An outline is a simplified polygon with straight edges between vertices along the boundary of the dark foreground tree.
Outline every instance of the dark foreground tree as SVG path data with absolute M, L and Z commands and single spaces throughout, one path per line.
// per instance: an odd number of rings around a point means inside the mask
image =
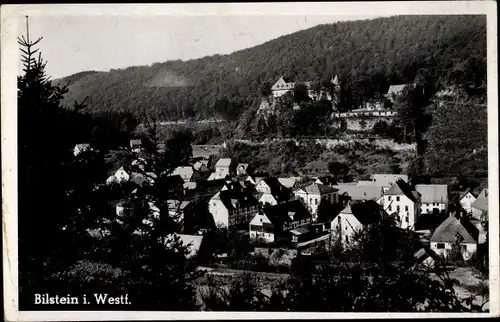
M 103 156 L 108 152 L 103 144 L 98 151 L 88 151 L 75 156 L 73 150 L 76 144 L 88 142 L 96 128 L 106 124 L 89 122 L 83 112 L 85 107 L 77 103 L 74 109 L 61 108 L 61 101 L 67 91 L 66 87 L 54 86 L 45 73 L 45 64 L 39 55 L 36 60 L 34 46 L 42 39 L 32 42 L 28 37 L 19 39 L 23 54 L 24 74 L 18 77 L 19 175 L 19 292 L 21 309 L 33 309 L 35 294 L 68 295 L 81 296 L 87 293 L 91 298 L 95 292 L 117 297 L 128 292 L 131 305 L 120 306 L 124 309 L 173 310 L 191 310 L 196 308 L 193 280 L 198 276 L 192 262 L 186 258 L 186 247 L 175 234 L 179 231 L 175 216 L 169 216 L 168 200 L 178 198 L 169 175 L 173 169 L 191 157 L 190 139 L 183 135 L 174 136 L 166 145 L 164 154 L 156 149 L 157 134 L 151 130 L 144 154 L 135 156 L 142 161 L 135 164 L 137 171 L 154 178 L 155 185 L 128 183 L 104 185 L 107 171 Z M 118 216 L 115 206 L 117 200 L 123 201 L 124 211 Z M 81 127 L 82 121 L 89 127 Z

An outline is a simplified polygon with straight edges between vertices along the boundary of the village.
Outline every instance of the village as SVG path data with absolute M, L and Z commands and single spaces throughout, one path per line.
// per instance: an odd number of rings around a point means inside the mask
M 290 267 L 297 256 L 311 256 L 318 249 L 328 250 L 347 248 L 356 238 L 356 234 L 385 217 L 394 218 L 400 228 L 418 235 L 423 246 L 414 256 L 415 264 L 430 267 L 439 263 L 446 263 L 455 246 L 459 245 L 464 262 L 487 250 L 488 204 L 488 189 L 452 191 L 447 184 L 413 184 L 411 178 L 404 174 L 379 173 L 351 181 L 341 176 L 325 175 L 314 177 L 278 177 L 265 173 L 255 172 L 250 165 L 231 158 L 221 157 L 227 147 L 225 143 L 221 145 L 192 145 L 192 155 L 188 163 L 174 169 L 169 175 L 176 199 L 169 200 L 169 213 L 182 227 L 177 235 L 190 250 L 188 257 L 194 259 L 199 267 L 212 274 L 234 274 L 236 265 L 226 247 L 213 239 L 214 232 L 224 232 L 226 242 L 245 244 L 244 250 L 249 256 L 258 255 L 280 267 Z M 133 182 L 138 186 L 155 185 L 155 174 L 151 172 L 134 172 L 130 164 L 125 164 L 113 170 L 103 184 L 110 186 Z M 140 139 L 130 140 L 129 150 L 138 157 L 132 165 L 142 158 L 143 147 Z M 128 206 L 121 200 L 115 200 L 117 223 Z M 78 144 L 74 150 L 75 156 L 89 148 L 89 144 Z M 88 232 L 94 237 L 101 238 L 109 233 L 101 229 Z M 152 217 L 159 218 L 159 209 L 150 201 Z M 163 151 L 164 146 L 159 146 L 159 152 Z M 391 87 L 392 96 L 395 90 Z

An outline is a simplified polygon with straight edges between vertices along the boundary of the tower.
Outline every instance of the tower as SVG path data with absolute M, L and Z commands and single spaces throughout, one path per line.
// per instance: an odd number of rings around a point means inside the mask
M 332 77 L 331 81 L 332 87 L 332 106 L 333 110 L 338 110 L 340 102 L 341 86 L 340 79 L 339 81 L 338 75 L 335 75 L 335 77 Z

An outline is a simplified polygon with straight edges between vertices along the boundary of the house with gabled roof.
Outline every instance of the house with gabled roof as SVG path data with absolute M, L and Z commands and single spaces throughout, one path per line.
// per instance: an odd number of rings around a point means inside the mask
M 472 217 L 476 219 L 484 221 L 487 220 L 488 208 L 488 189 L 484 188 L 479 194 L 477 198 L 471 205 Z
M 262 179 L 255 187 L 260 194 L 259 197 L 259 203 L 266 204 L 275 205 L 279 203 L 285 202 L 291 199 L 292 194 L 291 190 L 285 187 L 280 183 L 276 177 L 270 177 Z
M 338 189 L 333 187 L 314 183 L 307 186 L 296 189 L 293 193 L 297 199 L 302 200 L 306 206 L 309 211 L 313 214 L 314 218 L 316 218 L 319 205 L 323 202 L 326 202 L 331 204 L 339 202 L 338 193 Z
M 391 186 L 377 202 L 382 205 L 385 211 L 390 215 L 396 215 L 396 218 L 399 222 L 401 228 L 414 230 L 416 222 L 418 221 L 421 211 L 421 195 L 407 183 L 401 179 L 396 181 L 396 183 Z
M 467 214 L 471 214 L 472 212 L 472 205 L 476 200 L 477 199 L 470 189 L 466 189 L 465 191 L 460 194 L 459 199 L 460 204 Z
M 469 259 L 474 252 L 476 252 L 477 248 L 479 231 L 467 219 L 463 218 L 459 220 L 455 216 L 450 215 L 437 227 L 430 238 L 431 248 L 436 253 L 445 257 L 446 258 L 451 252 L 454 244 L 459 244 L 461 249 L 462 254 L 465 260 Z
M 215 174 L 214 179 L 217 179 L 224 178 L 229 175 L 232 175 L 233 173 L 232 165 L 233 163 L 231 158 L 220 158 L 215 165 Z
M 343 246 L 350 244 L 353 240 L 354 235 L 358 233 L 367 226 L 380 221 L 384 215 L 384 211 L 381 205 L 374 201 L 366 201 L 366 202 L 354 204 L 348 204 L 331 222 L 330 228 L 333 235 L 340 241 Z
M 250 238 L 254 239 L 261 238 L 268 242 L 272 242 L 276 241 L 278 237 L 291 238 L 291 235 L 286 235 L 286 233 L 299 228 L 307 226 L 312 221 L 312 217 L 303 204 L 298 200 L 293 200 L 288 202 L 268 207 L 262 209 L 254 216 L 250 222 L 249 227 Z
M 426 184 L 419 184 L 415 186 L 415 190 L 420 193 L 421 197 L 421 214 L 447 211 L 449 203 L 448 192 L 448 185 Z

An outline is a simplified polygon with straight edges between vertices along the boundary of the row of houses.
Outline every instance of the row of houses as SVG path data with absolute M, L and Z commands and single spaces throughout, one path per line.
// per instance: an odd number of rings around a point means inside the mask
M 169 177 L 178 191 L 179 199 L 169 200 L 169 213 L 183 228 L 188 218 L 196 217 L 196 213 L 204 207 L 216 226 L 247 231 L 250 237 L 272 243 L 283 240 L 294 246 L 329 234 L 345 245 L 351 242 L 355 233 L 386 215 L 394 216 L 401 228 L 412 230 L 418 233 L 422 230 L 419 226 L 425 216 L 437 218 L 448 213 L 450 199 L 447 185 L 413 185 L 408 184 L 408 176 L 399 174 L 375 174 L 366 179 L 355 182 L 339 183 L 332 176 L 323 176 L 307 181 L 300 177 L 278 178 L 266 175 L 252 175 L 248 164 L 235 162 L 229 158 L 221 158 L 213 165 L 214 170 L 207 179 L 193 180 L 193 172 L 204 172 L 208 174 L 209 164 L 202 158 L 191 164 L 176 169 Z M 487 220 L 488 203 L 487 199 L 488 193 L 486 189 L 476 196 L 469 190 L 460 193 L 459 202 L 464 211 L 473 218 L 470 222 L 453 214 L 431 227 L 430 249 L 445 256 L 458 239 L 464 246 L 464 254 L 473 254 L 481 235 L 481 223 Z M 155 173 L 141 173 L 129 172 L 121 166 L 107 181 L 108 184 L 132 181 L 140 185 L 147 184 L 155 185 Z M 116 203 L 118 218 L 126 208 L 125 203 Z M 152 216 L 159 216 L 159 210 L 151 203 Z M 203 197 L 201 205 L 193 203 L 194 197 Z M 204 235 L 201 231 L 192 236 Z

